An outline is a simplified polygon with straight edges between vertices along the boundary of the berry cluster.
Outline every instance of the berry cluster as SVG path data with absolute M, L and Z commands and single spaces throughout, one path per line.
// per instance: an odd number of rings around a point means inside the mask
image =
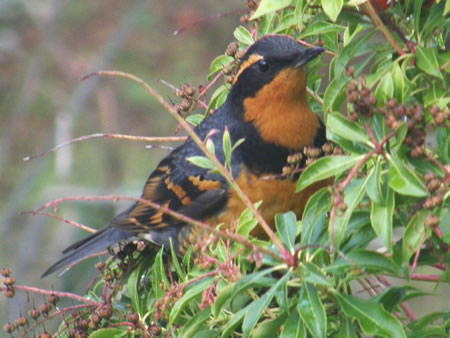
M 355 79 L 348 84 L 347 91 L 347 101 L 353 104 L 353 110 L 349 114 L 349 120 L 355 121 L 361 116 L 372 117 L 375 111 L 375 106 L 377 101 L 375 96 L 365 85 L 363 80 L 361 80 L 359 86 Z M 347 73 L 352 74 L 351 68 L 347 68 Z
M 193 96 L 195 95 L 196 91 L 196 90 L 191 84 L 187 83 L 186 83 L 181 87 L 182 88 L 175 91 L 175 95 L 183 99 L 184 100 L 180 103 L 175 105 L 174 107 L 176 111 L 180 114 L 184 112 L 188 112 L 193 105 L 194 100 Z
M 322 156 L 331 155 L 338 155 L 343 154 L 343 150 L 335 144 L 327 142 L 321 148 L 313 147 L 305 147 L 302 152 L 292 154 L 287 157 L 287 165 L 283 167 L 282 172 L 283 176 L 291 176 L 300 172 L 303 170 L 305 165 L 307 166 L 313 163 L 317 159 Z

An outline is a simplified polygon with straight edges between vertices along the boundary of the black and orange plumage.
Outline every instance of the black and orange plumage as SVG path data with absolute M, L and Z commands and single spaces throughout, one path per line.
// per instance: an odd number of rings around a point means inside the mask
M 232 143 L 240 139 L 245 141 L 232 152 L 231 167 L 233 176 L 238 184 L 253 202 L 264 200 L 259 209 L 266 221 L 272 225 L 276 213 L 294 210 L 299 217 L 310 195 L 325 184 L 316 184 L 299 193 L 295 193 L 295 179 L 280 175 L 289 155 L 302 150 L 305 146 L 321 146 L 325 141 L 325 129 L 323 123 L 311 110 L 307 102 L 305 65 L 324 51 L 321 47 L 305 49 L 292 38 L 281 36 L 265 36 L 249 47 L 242 59 L 226 101 L 220 108 L 200 123 L 194 130 L 202 140 L 213 130 L 218 130 L 210 136 L 215 146 L 215 156 L 224 164 L 222 139 L 225 126 L 229 131 Z M 205 222 L 214 226 L 221 223 L 230 224 L 232 219 L 237 219 L 246 207 L 221 175 L 194 165 L 185 159 L 194 156 L 203 156 L 202 151 L 189 139 L 161 161 L 145 183 L 142 198 L 154 202 L 197 220 Z M 90 236 L 75 243 L 66 249 L 64 257 L 44 272 L 43 277 L 61 268 L 102 250 L 120 241 L 124 241 L 139 237 L 168 248 L 170 238 L 177 253 L 181 255 L 203 235 L 203 231 L 192 225 L 183 223 L 169 215 L 137 201 L 130 208 L 116 216 L 109 225 Z M 257 237 L 264 238 L 262 229 L 256 228 L 251 234 Z

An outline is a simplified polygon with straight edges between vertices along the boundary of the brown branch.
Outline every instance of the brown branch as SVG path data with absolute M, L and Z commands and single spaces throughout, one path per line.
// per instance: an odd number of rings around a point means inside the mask
M 63 298 L 61 297 L 73 299 L 92 306 L 101 306 L 101 304 L 95 301 L 79 296 L 79 295 L 68 292 L 63 292 L 51 290 L 47 290 L 34 287 L 32 287 L 21 285 L 14 285 L 13 288 L 15 290 L 21 290 L 29 292 L 41 294 L 46 295 L 55 295 L 61 298 Z M 0 287 L 0 291 L 3 292 L 7 289 L 3 287 Z
M 380 30 L 380 31 L 385 37 L 389 43 L 396 51 L 400 56 L 402 56 L 406 54 L 404 50 L 400 47 L 393 37 L 376 12 L 372 6 L 368 3 L 363 3 L 362 7 L 365 11 L 372 21 L 375 27 Z
M 91 233 L 95 233 L 97 231 L 94 229 L 84 225 L 58 216 L 51 213 L 40 211 L 36 211 L 38 212 L 23 212 L 22 214 L 30 213 L 37 214 L 54 218 L 67 224 L 72 225 L 83 230 Z

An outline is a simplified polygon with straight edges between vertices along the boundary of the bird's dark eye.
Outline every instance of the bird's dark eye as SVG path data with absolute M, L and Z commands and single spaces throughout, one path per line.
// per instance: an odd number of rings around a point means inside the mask
M 264 60 L 262 59 L 258 61 L 258 67 L 259 71 L 263 72 L 267 72 L 269 68 L 269 64 Z

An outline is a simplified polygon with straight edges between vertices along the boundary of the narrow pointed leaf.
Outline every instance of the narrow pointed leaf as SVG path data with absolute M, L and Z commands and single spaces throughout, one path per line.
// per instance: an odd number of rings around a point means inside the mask
M 247 311 L 242 325 L 242 329 L 244 337 L 250 337 L 250 331 L 253 329 L 260 318 L 263 312 L 269 304 L 275 295 L 279 288 L 287 282 L 290 274 L 286 273 L 283 278 L 276 283 L 257 300 L 252 302 L 247 308 Z
M 372 202 L 371 209 L 371 214 L 370 214 L 372 226 L 374 230 L 378 236 L 383 245 L 392 253 L 392 238 L 393 220 L 393 216 L 395 205 L 395 195 L 393 189 L 388 189 L 387 197 L 385 205 Z
M 297 225 L 295 213 L 291 212 L 288 212 L 283 214 L 277 214 L 275 217 L 275 222 L 277 231 L 280 236 L 283 243 L 290 252 L 294 253 L 295 238 Z
M 240 26 L 235 29 L 234 34 L 235 38 L 240 42 L 245 45 L 250 45 L 254 43 L 254 41 L 251 34 L 245 27 L 241 26 Z
M 422 183 L 412 170 L 407 167 L 400 159 L 394 158 L 389 159 L 390 166 L 388 174 L 389 179 L 388 181 L 391 188 L 399 194 L 417 197 L 424 197 L 428 195 L 427 191 Z
M 335 22 L 337 18 L 340 13 L 343 6 L 343 0 L 322 0 L 321 3 L 322 3 L 322 7 L 325 13 L 331 20 L 331 21 Z
M 250 19 L 251 20 L 253 20 L 265 14 L 279 10 L 288 6 L 291 4 L 291 0 L 261 0 L 257 9 Z
M 395 275 L 399 273 L 399 268 L 392 260 L 387 258 L 383 255 L 377 252 L 363 249 L 355 249 L 344 256 L 346 258 L 340 257 L 326 268 L 331 272 L 341 270 L 348 270 L 356 267 L 362 270 L 367 271 L 386 271 L 391 273 Z
M 347 119 L 338 113 L 328 114 L 326 124 L 329 129 L 335 134 L 341 137 L 355 142 L 359 142 L 368 145 L 370 145 L 369 137 L 366 131 L 358 125 L 358 124 Z
M 175 304 L 172 308 L 169 316 L 169 320 L 168 325 L 171 325 L 177 318 L 183 308 L 189 304 L 191 300 L 198 296 L 208 287 L 213 283 L 214 279 L 212 278 L 206 278 L 194 284 L 191 288 L 187 290 L 184 294 Z
M 339 175 L 350 168 L 354 166 L 363 156 L 353 156 L 340 155 L 336 156 L 326 156 L 319 159 L 307 167 L 301 175 L 297 184 L 296 191 L 298 192 L 302 190 L 308 186 L 316 182 L 330 177 L 334 177 Z
M 438 61 L 436 55 L 435 48 L 431 48 L 417 47 L 416 50 L 416 56 L 417 66 L 422 70 L 428 74 L 438 78 L 442 80 L 442 75 L 440 70 Z
M 334 222 L 334 227 L 330 223 L 329 230 L 330 234 L 330 238 L 333 238 L 333 244 L 335 248 L 339 248 L 344 238 L 349 221 L 355 209 L 359 204 L 362 198 L 364 197 L 368 180 L 367 178 L 363 179 L 355 179 L 349 187 L 349 188 L 344 191 L 344 201 L 347 207 L 343 215 L 336 216 Z
M 343 296 L 338 293 L 334 293 L 340 305 L 343 312 L 347 315 L 356 319 L 360 323 L 363 333 L 367 335 L 383 336 L 388 337 L 406 337 L 406 336 L 401 323 L 395 316 L 385 310 L 384 309 L 381 304 L 374 304 L 369 301 L 364 300 L 351 296 Z
M 325 309 L 318 294 L 317 289 L 308 283 L 304 283 L 298 305 L 297 306 L 297 310 L 302 320 L 305 324 L 308 329 L 311 333 L 313 337 L 327 337 L 327 318 L 326 314 Z

